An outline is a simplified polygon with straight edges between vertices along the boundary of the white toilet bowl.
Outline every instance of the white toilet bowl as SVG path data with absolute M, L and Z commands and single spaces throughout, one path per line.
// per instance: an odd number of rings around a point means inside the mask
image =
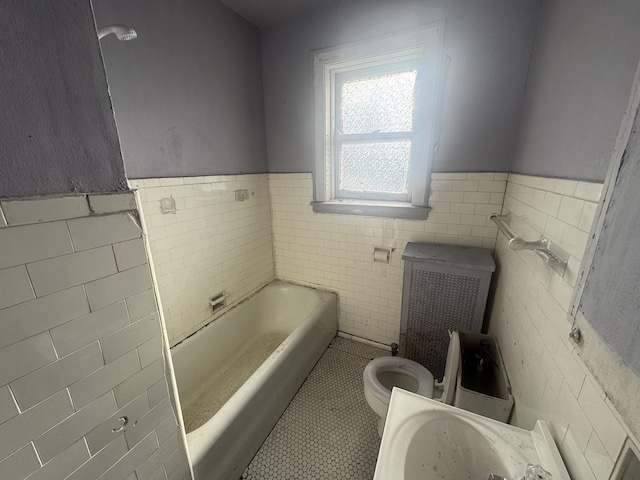
M 365 398 L 369 406 L 378 416 L 378 432 L 381 437 L 391 395 L 392 389 L 397 387 L 428 398 L 434 398 L 434 387 L 439 390 L 437 400 L 449 404 L 453 403 L 453 396 L 460 357 L 460 344 L 457 332 L 451 334 L 443 382 L 434 382 L 434 377 L 430 371 L 416 362 L 400 357 L 381 357 L 371 360 L 364 369 L 363 376 Z

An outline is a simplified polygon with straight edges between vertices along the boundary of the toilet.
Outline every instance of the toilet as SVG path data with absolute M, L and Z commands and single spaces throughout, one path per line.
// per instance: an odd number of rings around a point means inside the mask
M 368 363 L 363 372 L 364 390 L 365 399 L 370 407 L 378 416 L 378 434 L 382 435 L 392 389 L 397 387 L 428 398 L 432 398 L 447 404 L 452 404 L 454 396 L 457 373 L 460 360 L 460 344 L 458 332 L 451 332 L 445 367 L 445 371 L 442 382 L 435 382 L 432 373 L 423 366 L 411 360 L 394 356 L 386 356 L 373 359 Z

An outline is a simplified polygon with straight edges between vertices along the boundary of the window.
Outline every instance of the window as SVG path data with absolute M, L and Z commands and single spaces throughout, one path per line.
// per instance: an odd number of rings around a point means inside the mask
M 335 126 L 333 136 L 336 198 L 350 198 L 409 201 L 409 171 L 411 163 L 411 150 L 413 137 L 417 71 L 408 65 L 395 71 L 385 72 L 375 69 L 370 72 L 359 70 L 336 76 L 335 91 Z
M 316 115 L 316 158 L 314 211 L 319 212 L 385 216 L 400 218 L 426 218 L 430 158 L 435 127 L 439 61 L 441 49 L 442 25 L 438 25 L 369 42 L 318 52 L 314 55 Z

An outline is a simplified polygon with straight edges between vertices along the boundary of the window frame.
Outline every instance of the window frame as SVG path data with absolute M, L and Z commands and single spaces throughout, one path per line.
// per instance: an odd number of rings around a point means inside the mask
M 444 22 L 438 22 L 413 30 L 314 52 L 314 77 L 316 156 L 314 176 L 314 192 L 313 211 L 321 213 L 338 213 L 406 218 L 426 218 L 428 213 L 428 199 L 431 163 L 436 143 L 437 115 L 441 94 L 441 86 Z M 374 68 L 391 69 L 397 64 L 412 62 L 418 71 L 417 100 L 412 137 L 409 198 L 405 201 L 338 197 L 335 167 L 337 159 L 336 144 L 334 137 L 336 122 L 336 77 L 364 72 Z
M 413 114 L 413 127 L 411 131 L 403 132 L 387 132 L 348 134 L 343 133 L 343 116 L 339 105 L 341 105 L 342 85 L 353 79 L 372 77 L 415 70 L 420 73 L 419 65 L 413 59 L 349 70 L 334 74 L 334 88 L 335 100 L 331 105 L 332 111 L 331 115 L 335 120 L 332 124 L 331 139 L 333 151 L 332 165 L 335 171 L 333 176 L 334 188 L 332 197 L 337 199 L 394 201 L 411 202 L 411 179 L 412 164 L 410 160 L 408 175 L 408 194 L 387 194 L 379 192 L 353 192 L 340 189 L 340 162 L 341 158 L 340 147 L 345 144 L 357 144 L 364 141 L 371 143 L 390 141 L 409 140 L 413 144 L 415 140 L 416 124 L 419 117 L 419 101 L 420 89 L 417 83 L 415 88 L 416 104 Z M 413 150 L 410 157 L 413 159 Z

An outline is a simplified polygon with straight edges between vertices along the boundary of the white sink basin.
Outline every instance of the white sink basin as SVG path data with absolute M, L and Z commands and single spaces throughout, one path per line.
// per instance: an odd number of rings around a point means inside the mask
M 375 471 L 374 480 L 418 479 L 423 480 L 486 480 L 492 473 L 511 479 L 521 479 L 529 463 L 540 465 L 552 474 L 553 480 L 571 480 L 546 423 L 539 420 L 531 432 L 453 407 L 394 387 L 392 394 Z

